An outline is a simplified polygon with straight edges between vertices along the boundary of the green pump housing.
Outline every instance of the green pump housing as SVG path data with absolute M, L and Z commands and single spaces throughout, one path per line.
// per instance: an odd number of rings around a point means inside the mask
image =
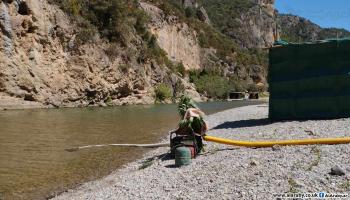
M 350 38 L 344 39 L 333 39 L 314 42 L 310 43 L 292 44 L 291 43 L 275 47 L 270 48 L 269 53 L 269 69 L 268 78 L 270 95 L 269 108 L 269 118 L 272 120 L 293 120 L 316 119 L 324 119 L 350 117 Z
M 189 165 L 191 162 L 191 151 L 189 147 L 183 146 L 181 147 L 177 147 L 175 150 L 175 164 L 178 168 L 179 167 L 186 165 Z

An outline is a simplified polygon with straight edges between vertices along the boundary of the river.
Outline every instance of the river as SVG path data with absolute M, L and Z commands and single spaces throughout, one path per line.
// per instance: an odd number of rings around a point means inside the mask
M 101 108 L 49 109 L 18 110 L 0 111 L 0 199 L 43 199 L 60 191 L 73 187 L 80 183 L 102 177 L 108 174 L 127 163 L 141 157 L 145 150 L 125 147 L 114 147 L 87 149 L 75 152 L 68 152 L 64 150 L 71 147 L 94 144 L 119 143 L 151 143 L 158 142 L 160 138 L 166 137 L 170 129 L 175 129 L 179 119 L 175 105 L 147 105 L 145 106 L 130 106 Z M 198 104 L 203 111 L 209 114 L 231 108 L 261 103 L 257 101 L 234 101 L 230 102 L 214 102 Z

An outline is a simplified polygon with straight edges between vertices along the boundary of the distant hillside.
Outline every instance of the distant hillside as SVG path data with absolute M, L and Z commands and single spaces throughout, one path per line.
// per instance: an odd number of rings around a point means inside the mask
M 350 37 L 350 33 L 348 30 L 335 28 L 323 28 L 307 19 L 298 16 L 287 14 L 279 14 L 274 8 L 274 0 L 223 0 L 219 1 L 213 0 L 199 0 L 198 2 L 205 8 L 208 13 L 210 20 L 215 28 L 232 39 L 242 47 L 249 48 L 256 48 L 268 46 L 278 38 L 292 42 L 300 42 L 320 40 L 324 39 Z
M 219 1 L 215 0 L 199 0 L 200 4 L 206 9 L 214 27 L 232 39 L 243 48 L 259 48 L 269 46 L 278 38 L 278 32 L 274 4 L 274 0 L 223 0 Z
M 298 16 L 287 14 L 278 14 L 277 21 L 280 28 L 280 35 L 281 39 L 291 42 L 299 42 L 310 41 L 321 40 L 331 38 L 337 38 L 350 37 L 350 32 L 344 29 L 330 28 L 323 28 L 307 19 Z

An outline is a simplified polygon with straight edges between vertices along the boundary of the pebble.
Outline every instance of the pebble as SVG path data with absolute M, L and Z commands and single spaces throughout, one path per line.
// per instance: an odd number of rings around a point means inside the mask
M 255 160 L 252 160 L 250 163 L 251 166 L 256 166 L 260 163 Z
M 306 186 L 301 182 L 297 180 L 295 180 L 295 186 L 298 188 L 302 188 Z
M 330 176 L 331 175 L 337 176 L 341 176 L 345 175 L 345 171 L 340 167 L 337 165 L 331 168 Z
M 273 151 L 280 151 L 281 150 L 281 146 L 279 145 L 273 145 L 272 148 Z

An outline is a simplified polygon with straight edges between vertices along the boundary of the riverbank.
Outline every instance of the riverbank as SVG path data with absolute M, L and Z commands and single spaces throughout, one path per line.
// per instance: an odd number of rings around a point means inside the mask
M 48 108 L 53 108 L 53 106 L 46 106 L 41 103 L 32 101 L 25 101 L 21 99 L 13 97 L 8 96 L 4 96 L 0 94 L 0 110 L 5 110 L 24 109 L 29 109 Z
M 34 109 L 38 109 L 59 108 L 71 108 L 92 107 L 107 107 L 108 105 L 104 103 L 102 103 L 91 105 L 70 104 L 58 106 L 59 105 L 46 105 L 42 103 L 33 101 L 26 101 L 22 99 L 8 96 L 1 95 L 1 92 L 0 95 L 0 111 L 3 110 L 13 110 Z M 153 101 L 138 101 L 130 100 L 127 98 L 121 102 L 117 104 L 110 106 L 117 106 L 138 105 L 150 105 L 157 104 Z M 248 101 L 257 101 L 268 102 L 270 98 L 266 97 L 262 97 L 264 98 L 256 99 L 252 99 Z M 202 98 L 204 99 L 197 99 L 196 103 L 197 102 L 212 102 L 217 100 Z M 162 102 L 162 104 L 172 104 L 173 102 L 169 100 L 167 101 Z M 246 101 L 243 99 L 238 99 L 236 100 L 230 100 L 233 101 Z M 222 101 L 230 101 L 228 100 L 219 100 Z
M 78 188 L 62 194 L 53 199 L 64 199 L 180 199 L 273 199 L 272 193 L 301 192 L 315 192 L 350 193 L 350 162 L 348 158 L 350 151 L 350 145 L 338 145 L 279 147 L 260 149 L 251 149 L 234 147 L 211 143 L 207 143 L 206 152 L 193 160 L 191 165 L 180 168 L 174 168 L 174 160 L 168 160 L 165 156 L 169 148 L 160 148 L 146 154 L 143 159 L 130 163 L 123 168 L 102 179 L 84 184 Z M 350 135 L 350 119 L 294 121 L 270 123 L 267 119 L 268 111 L 268 105 L 250 106 L 223 111 L 206 117 L 210 128 L 208 135 L 245 140 L 266 140 L 333 137 L 342 137 Z M 346 174 L 341 176 L 331 175 L 331 168 L 337 167 Z

